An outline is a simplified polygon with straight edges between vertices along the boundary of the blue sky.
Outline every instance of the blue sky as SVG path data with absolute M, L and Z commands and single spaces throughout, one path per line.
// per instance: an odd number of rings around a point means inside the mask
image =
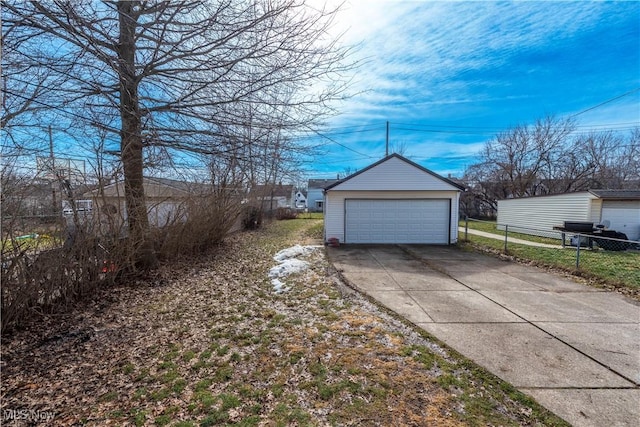
M 336 106 L 341 112 L 329 121 L 324 155 L 307 166 L 307 177 L 331 177 L 342 171 L 362 168 L 384 156 L 386 124 L 389 120 L 391 147 L 403 146 L 405 156 L 442 175 L 461 175 L 465 167 L 475 162 L 477 153 L 492 136 L 517 124 L 528 124 L 547 115 L 566 117 L 575 115 L 579 132 L 608 129 L 623 132 L 640 125 L 640 2 L 455 2 L 347 0 L 334 26 L 335 34 L 344 32 L 343 43 L 361 43 L 356 56 L 365 61 L 356 74 L 352 91 L 361 93 Z

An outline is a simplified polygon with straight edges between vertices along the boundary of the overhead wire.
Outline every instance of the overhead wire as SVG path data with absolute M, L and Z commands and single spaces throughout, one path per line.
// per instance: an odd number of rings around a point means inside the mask
M 337 163 L 347 161 L 361 160 L 377 158 L 349 146 L 345 143 L 337 141 L 332 137 L 346 135 L 354 135 L 382 131 L 386 129 L 386 123 L 380 123 L 358 124 L 332 127 L 323 132 L 319 132 L 314 135 L 305 136 L 301 135 L 290 137 L 294 140 L 312 140 L 318 138 L 327 141 L 324 145 L 335 144 L 360 156 L 359 158 L 344 159 L 325 163 Z M 495 134 L 505 130 L 500 128 L 484 126 L 468 126 L 445 124 L 406 123 L 396 121 L 394 130 L 423 133 L 470 135 L 484 135 Z M 640 122 L 622 122 L 620 123 L 609 123 L 589 125 L 576 125 L 576 134 L 583 134 L 595 131 L 601 132 L 614 131 L 618 132 L 632 130 L 640 126 Z M 106 125 L 95 120 L 74 112 L 67 107 L 55 106 L 36 99 L 32 99 L 18 93 L 8 92 L 13 96 L 30 101 L 69 116 L 81 119 L 99 126 L 112 132 L 119 132 L 119 129 Z M 639 91 L 640 87 L 638 87 L 569 116 L 572 118 L 593 110 Z M 34 150 L 31 152 L 43 152 L 43 150 Z
M 596 105 L 583 110 L 579 112 L 569 116 L 569 118 L 572 118 L 585 113 L 589 111 L 591 111 L 607 104 L 627 96 L 633 93 L 640 91 L 640 86 L 629 91 L 617 96 L 604 101 Z

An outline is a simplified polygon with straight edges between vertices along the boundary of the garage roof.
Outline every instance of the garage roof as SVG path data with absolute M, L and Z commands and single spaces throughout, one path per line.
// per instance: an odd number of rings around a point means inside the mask
M 370 171 L 375 168 L 393 159 L 397 159 L 409 166 L 429 175 L 434 178 L 453 187 L 452 190 L 464 191 L 465 187 L 449 179 L 445 178 L 398 154 L 394 153 L 374 163 L 365 168 L 334 183 L 325 188 L 325 192 L 339 186 L 342 184 Z

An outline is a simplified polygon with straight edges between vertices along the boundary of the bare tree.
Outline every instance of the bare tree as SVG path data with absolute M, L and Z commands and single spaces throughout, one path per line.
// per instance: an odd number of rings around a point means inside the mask
M 518 126 L 498 135 L 486 143 L 480 154 L 480 161 L 466 169 L 464 180 L 471 192 L 466 198 L 465 206 L 486 216 L 497 208 L 497 200 L 501 199 L 586 190 L 590 188 L 617 188 L 638 187 L 639 131 L 635 130 L 627 137 L 611 132 L 589 132 L 585 134 L 575 133 L 576 125 L 572 121 L 548 117 L 537 121 L 533 126 Z
M 3 39 L 20 36 L 20 43 L 14 43 L 16 58 L 28 59 L 46 79 L 26 82 L 26 98 L 37 104 L 44 82 L 57 81 L 56 85 L 46 84 L 46 92 L 57 96 L 56 108 L 86 120 L 118 137 L 120 146 L 109 149 L 118 151 L 123 167 L 129 234 L 140 267 L 152 266 L 155 261 L 147 236 L 148 224 L 143 184 L 144 152 L 151 147 L 164 147 L 169 154 L 182 150 L 229 159 L 237 158 L 237 152 L 253 145 L 255 139 L 237 140 L 225 133 L 226 129 L 250 124 L 256 128 L 255 120 L 244 115 L 246 110 L 232 108 L 243 103 L 267 106 L 278 114 L 277 129 L 281 133 L 315 126 L 327 112 L 327 102 L 343 96 L 345 85 L 340 74 L 353 66 L 344 62 L 349 52 L 325 36 L 336 11 L 315 10 L 296 0 L 218 0 L 73 2 L 58 0 L 45 2 L 4 1 Z M 95 120 L 89 112 L 96 112 L 116 119 L 113 125 Z M 260 124 L 266 128 L 268 114 L 261 116 Z
M 400 140 L 402 141 L 398 141 L 391 144 L 390 151 L 392 153 L 396 153 L 403 156 L 406 156 L 409 150 L 409 144 L 404 140 Z
M 637 127 L 629 133 L 628 137 L 624 142 L 621 148 L 621 152 L 619 158 L 619 163 L 620 173 L 624 188 L 632 188 L 636 189 L 640 188 L 640 127 Z
M 487 166 L 494 176 L 491 178 L 502 183 L 505 196 L 521 197 L 542 194 L 546 191 L 544 187 L 544 180 L 552 178 L 554 171 L 554 166 L 559 158 L 563 156 L 566 139 L 574 129 L 574 124 L 569 120 L 559 120 L 549 117 L 537 121 L 533 126 L 519 126 L 498 135 L 486 144 L 481 154 L 481 164 Z
M 342 172 L 338 173 L 337 178 L 339 179 L 343 179 L 357 172 L 357 169 L 349 166 L 345 168 L 344 168 Z

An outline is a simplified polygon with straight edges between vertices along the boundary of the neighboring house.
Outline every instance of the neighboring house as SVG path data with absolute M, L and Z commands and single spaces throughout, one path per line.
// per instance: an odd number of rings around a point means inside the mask
M 55 209 L 59 210 L 60 191 L 58 186 L 51 182 L 37 179 L 29 180 L 12 180 L 9 178 L 6 183 L 3 183 L 2 194 L 2 208 L 3 216 L 37 216 L 54 215 Z M 56 209 L 53 207 L 54 193 L 57 198 Z
M 93 188 L 83 184 L 71 187 L 63 181 L 35 177 L 31 179 L 8 179 L 4 186 L 2 193 L 2 203 L 4 215 L 30 217 L 53 217 L 61 213 L 65 214 L 70 213 L 71 203 L 69 199 L 70 195 L 78 202 L 76 195 L 81 194 Z M 80 203 L 76 208 L 83 211 L 90 211 L 90 206 Z
M 295 208 L 295 193 L 293 185 L 286 185 L 279 184 L 275 185 L 256 185 L 250 189 L 249 195 L 249 199 L 254 200 L 262 204 L 263 209 L 268 211 L 280 208 Z
M 307 207 L 307 200 L 305 195 L 302 191 L 298 190 L 295 194 L 294 204 L 295 208 L 300 209 L 308 208 Z
M 188 199 L 204 189 L 202 184 L 191 183 L 163 178 L 145 177 L 143 183 L 150 225 L 158 227 L 164 226 L 183 217 Z M 124 222 L 127 218 L 124 190 L 124 183 L 122 181 L 105 186 L 102 190 L 98 189 L 85 193 L 81 198 L 92 199 L 100 214 L 110 216 L 118 221 Z
M 397 154 L 392 154 L 379 161 L 327 187 L 325 191 L 325 213 L 324 217 L 325 233 L 325 241 L 335 237 L 342 243 L 379 243 L 452 244 L 457 242 L 458 234 L 458 208 L 460 194 L 464 187 L 429 170 Z
M 323 211 L 324 197 L 323 193 L 325 188 L 333 184 L 339 180 L 337 179 L 309 179 L 308 183 L 307 194 L 307 207 L 310 211 L 321 212 Z
M 498 223 L 504 230 L 504 225 L 511 227 L 525 227 L 517 231 L 532 234 L 541 234 L 538 230 L 547 231 L 552 231 L 554 226 L 563 226 L 565 221 L 580 222 L 591 222 L 595 225 L 604 224 L 609 229 L 624 233 L 630 240 L 640 240 L 640 190 L 591 190 L 580 192 L 512 199 L 498 200 Z

